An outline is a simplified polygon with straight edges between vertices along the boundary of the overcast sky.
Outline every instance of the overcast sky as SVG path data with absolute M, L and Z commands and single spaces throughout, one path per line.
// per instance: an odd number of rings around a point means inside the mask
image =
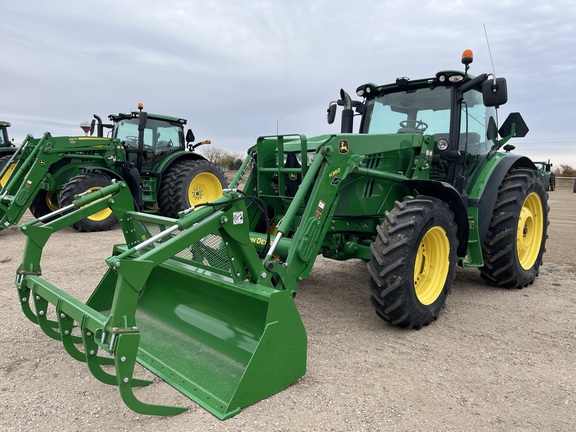
M 97 114 L 106 119 L 107 114 L 132 111 L 142 101 L 147 111 L 187 118 L 198 140 L 211 138 L 213 146 L 242 154 L 261 135 L 280 133 L 303 133 L 309 136 L 338 132 L 338 125 L 327 125 L 325 118 L 328 102 L 338 98 L 340 87 L 353 95 L 358 85 L 368 82 L 385 84 L 402 75 L 413 79 L 431 77 L 442 69 L 462 70 L 461 54 L 464 49 L 473 49 L 472 75 L 493 71 L 483 26 L 488 34 L 496 74 L 508 80 L 509 102 L 500 109 L 501 122 L 509 112 L 520 112 L 531 130 L 526 138 L 512 140 L 518 153 L 576 167 L 576 111 L 573 107 L 576 95 L 576 4 L 573 0 L 525 1 L 405 0 L 401 1 L 287 0 L 200 1 L 104 0 L 23 0 L 2 2 L 0 30 L 1 54 L 0 120 L 12 122 L 11 135 L 18 142 L 30 133 L 37 137 L 47 130 L 54 135 L 81 135 L 79 124 Z

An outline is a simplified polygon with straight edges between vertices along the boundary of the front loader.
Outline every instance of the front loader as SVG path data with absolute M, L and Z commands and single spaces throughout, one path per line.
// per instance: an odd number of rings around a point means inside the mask
M 40 138 L 28 136 L 14 154 L 0 161 L 0 230 L 17 223 L 29 208 L 34 217 L 41 218 L 62 206 L 70 205 L 75 195 L 88 191 L 96 191 L 116 181 L 123 181 L 128 184 L 134 199 L 135 208 L 142 211 L 175 217 L 179 211 L 196 203 L 214 199 L 221 195 L 227 182 L 222 170 L 193 149 L 209 141 L 193 144 L 195 139 L 191 130 L 184 132 L 185 119 L 147 113 L 141 105 L 138 110 L 125 114 L 109 115 L 110 124 L 104 125 L 98 115 L 85 129 L 92 132 L 90 136 L 56 137 L 47 132 Z M 116 218 L 112 211 L 104 210 L 75 223 L 73 228 L 86 232 L 107 230 L 116 223 Z M 103 137 L 105 126 L 111 129 L 111 137 Z M 97 134 L 92 136 L 96 128 Z
M 446 302 L 457 265 L 479 268 L 483 278 L 493 286 L 518 289 L 533 283 L 542 262 L 548 222 L 547 195 L 531 160 L 511 153 L 510 138 L 523 136 L 528 131 L 519 113 L 513 113 L 498 129 L 495 108 L 507 102 L 506 80 L 483 74 L 473 78 L 467 74 L 472 53 L 464 52 L 465 72 L 443 71 L 430 78 L 414 81 L 403 78 L 383 87 L 367 83 L 356 90 L 362 101 L 353 101 L 345 92 L 329 107 L 329 120 L 333 122 L 337 105 L 343 106 L 341 133 L 308 138 L 303 135 L 264 136 L 258 139 L 223 197 L 185 209 L 175 219 L 131 210 L 127 184 L 120 182 L 91 195 L 79 196 L 61 215 L 52 213 L 50 222 L 32 221 L 19 227 L 28 237 L 24 258 L 15 280 L 24 313 L 50 336 L 62 342 L 71 356 L 87 363 L 90 370 L 100 381 L 118 386 L 124 403 L 138 413 L 168 415 L 180 413 L 186 408 L 161 406 L 141 402 L 133 388 L 149 384 L 132 376 L 137 361 L 222 420 L 238 413 L 242 408 L 285 388 L 306 373 L 306 334 L 294 302 L 299 283 L 309 275 L 319 254 L 335 260 L 360 259 L 366 261 L 372 303 L 378 316 L 393 325 L 418 329 L 436 320 Z M 51 234 L 92 212 L 107 209 L 115 211 L 126 239 L 106 261 L 109 269 L 85 304 L 45 280 L 40 269 L 41 252 Z M 360 115 L 360 133 L 353 133 L 355 115 Z M 114 375 L 102 370 L 107 362 L 115 365 Z

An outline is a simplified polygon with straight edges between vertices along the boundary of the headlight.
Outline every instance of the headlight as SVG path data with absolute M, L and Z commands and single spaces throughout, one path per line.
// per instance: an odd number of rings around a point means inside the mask
M 440 139 L 437 143 L 437 148 L 441 151 L 443 151 L 447 149 L 449 145 L 448 141 L 445 139 Z

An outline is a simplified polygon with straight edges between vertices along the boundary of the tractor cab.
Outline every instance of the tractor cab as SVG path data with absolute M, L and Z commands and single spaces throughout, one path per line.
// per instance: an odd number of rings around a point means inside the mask
M 134 111 L 128 114 L 109 115 L 110 119 L 113 123 L 112 137 L 121 141 L 127 153 L 129 161 L 133 163 L 142 172 L 154 171 L 155 167 L 169 154 L 173 152 L 185 150 L 185 138 L 184 131 L 185 119 L 145 113 L 139 103 L 139 111 Z
M 476 77 L 469 76 L 467 72 L 472 59 L 472 52 L 468 50 L 463 53 L 462 61 L 466 66 L 465 71 L 440 71 L 434 78 L 411 80 L 405 77 L 398 78 L 395 83 L 381 86 L 366 84 L 357 88 L 357 95 L 364 98 L 363 106 L 357 110 L 361 115 L 360 134 L 406 134 L 406 139 L 412 141 L 430 134 L 434 140 L 430 166 L 430 179 L 452 183 L 462 194 L 472 186 L 474 174 L 508 139 L 498 140 L 498 132 L 502 137 L 523 136 L 529 131 L 518 113 L 512 114 L 513 118 L 506 121 L 501 129 L 497 129 L 497 107 L 507 102 L 506 81 L 502 78 L 489 77 L 486 73 Z
M 11 123 L 5 122 L 0 122 L 0 147 L 7 147 L 11 146 L 10 142 L 8 138 L 7 127 L 9 127 Z

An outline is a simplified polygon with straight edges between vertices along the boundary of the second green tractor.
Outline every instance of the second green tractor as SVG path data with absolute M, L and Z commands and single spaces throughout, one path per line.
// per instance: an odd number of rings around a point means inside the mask
M 210 142 L 205 141 L 194 144 L 195 139 L 191 130 L 184 131 L 185 119 L 148 113 L 140 107 L 138 111 L 122 114 L 109 115 L 110 124 L 104 124 L 96 114 L 90 125 L 83 125 L 87 136 L 53 136 L 47 132 L 40 138 L 26 137 L 22 145 L 0 159 L 0 230 L 17 223 L 28 208 L 36 218 L 43 218 L 59 208 L 70 204 L 76 195 L 96 191 L 116 181 L 125 181 L 129 186 L 133 196 L 135 208 L 145 212 L 161 214 L 175 218 L 178 212 L 200 202 L 210 201 L 220 196 L 227 183 L 222 169 L 193 150 L 198 146 Z M 112 211 L 103 210 L 75 223 L 73 228 L 86 232 L 107 230 L 116 223 L 116 218 Z M 105 128 L 111 129 L 111 138 L 103 137 Z

